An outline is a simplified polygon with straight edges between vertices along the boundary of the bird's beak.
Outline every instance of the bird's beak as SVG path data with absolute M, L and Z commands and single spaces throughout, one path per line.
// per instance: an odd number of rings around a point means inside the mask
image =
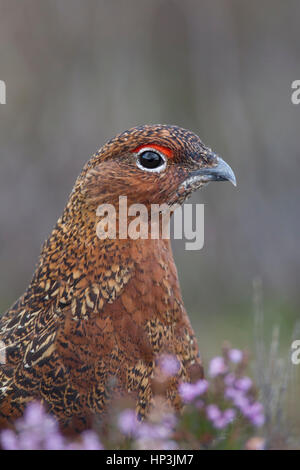
M 216 163 L 213 167 L 204 167 L 193 171 L 189 176 L 194 179 L 197 179 L 203 183 L 207 183 L 211 181 L 230 181 L 236 187 L 236 178 L 234 173 L 231 167 L 219 156 L 215 155 Z

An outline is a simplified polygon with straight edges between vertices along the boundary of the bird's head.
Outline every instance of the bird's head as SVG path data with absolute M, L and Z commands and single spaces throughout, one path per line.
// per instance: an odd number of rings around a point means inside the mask
M 91 159 L 85 167 L 79 179 L 81 190 L 89 201 L 94 201 L 98 203 L 116 203 L 119 196 L 127 196 L 128 203 L 153 204 L 169 204 L 182 203 L 194 191 L 212 181 L 229 181 L 236 185 L 235 175 L 229 165 L 209 148 L 205 146 L 198 136 L 192 132 L 176 126 L 168 125 L 147 125 L 133 128 L 120 134 L 105 144 Z

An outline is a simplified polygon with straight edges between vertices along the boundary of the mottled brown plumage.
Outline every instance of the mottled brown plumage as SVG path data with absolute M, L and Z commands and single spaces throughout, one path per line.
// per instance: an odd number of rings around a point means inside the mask
M 7 426 L 22 413 L 27 402 L 34 399 L 41 400 L 58 419 L 63 427 L 79 430 L 89 426 L 92 415 L 104 413 L 112 396 L 128 394 L 135 396 L 137 412 L 143 417 L 149 410 L 153 394 L 152 380 L 155 362 L 161 353 L 175 354 L 181 364 L 177 377 L 171 380 L 166 391 L 166 400 L 178 410 L 181 405 L 177 390 L 178 381 L 189 381 L 202 376 L 202 368 L 195 336 L 183 305 L 176 269 L 169 240 L 118 240 L 99 240 L 96 234 L 97 217 L 96 210 L 100 203 L 118 204 L 119 195 L 127 195 L 129 204 L 137 202 L 147 205 L 182 202 L 195 190 L 211 180 L 234 179 L 233 173 L 195 134 L 175 126 L 154 125 L 138 127 L 125 132 L 108 142 L 88 162 L 77 180 L 63 214 L 43 247 L 36 271 L 26 292 L 0 320 L 0 338 L 6 349 L 6 364 L 0 367 L 0 426 Z M 137 149 L 144 145 L 165 150 L 166 168 L 159 172 L 149 172 L 137 166 Z

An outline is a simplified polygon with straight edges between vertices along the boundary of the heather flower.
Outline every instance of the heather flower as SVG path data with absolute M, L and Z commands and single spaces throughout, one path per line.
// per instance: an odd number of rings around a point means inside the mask
M 168 440 L 163 443 L 161 449 L 158 445 L 158 447 L 155 447 L 159 450 L 178 450 L 178 446 L 176 442 L 173 440 Z
M 135 444 L 138 449 L 143 449 L 172 450 L 176 450 L 178 447 L 175 441 L 172 440 L 172 436 L 177 423 L 177 419 L 172 413 L 167 413 L 162 416 L 160 422 L 145 422 L 139 423 L 136 433 L 135 440 Z
M 235 385 L 236 388 L 242 391 L 247 392 L 252 386 L 252 381 L 248 376 L 247 378 L 246 376 L 236 380 Z
M 223 374 L 227 372 L 227 365 L 226 365 L 223 357 L 219 356 L 217 356 L 210 361 L 209 368 L 209 375 L 213 378 L 219 375 Z
M 217 405 L 212 404 L 207 406 L 206 411 L 208 419 L 211 421 L 216 429 L 222 429 L 226 427 L 229 423 L 233 421 L 236 415 L 236 414 L 234 409 L 228 409 L 223 412 L 219 409 Z
M 250 420 L 252 424 L 256 427 L 260 427 L 264 425 L 265 421 L 265 419 L 264 414 L 259 413 L 261 414 L 257 414 L 253 416 L 252 416 Z
M 217 419 L 213 422 L 214 427 L 217 429 L 222 429 L 226 427 L 227 425 L 226 421 L 223 416 L 219 416 L 221 417 Z
M 93 431 L 85 431 L 81 436 L 81 442 L 76 442 L 70 443 L 60 433 L 58 424 L 54 418 L 46 413 L 42 406 L 39 403 L 34 402 L 27 404 L 23 417 L 17 420 L 15 424 L 15 431 L 11 430 L 5 430 L 1 432 L 0 439 L 2 448 L 6 450 L 55 450 L 70 449 L 99 450 L 103 448 L 97 436 Z
M 224 416 L 228 423 L 234 420 L 236 416 L 236 413 L 234 409 L 230 408 L 229 408 L 224 411 Z
M 168 438 L 171 434 L 171 430 L 167 427 L 162 424 L 156 424 L 148 423 L 144 422 L 146 423 L 141 423 L 137 433 L 138 438 L 144 438 L 159 439 L 164 439 Z
M 196 382 L 195 382 L 194 386 L 196 391 L 198 395 L 201 395 L 207 391 L 208 387 L 208 383 L 205 379 L 201 379 Z
M 18 441 L 17 437 L 14 431 L 10 429 L 6 429 L 8 430 L 3 430 L 0 435 L 0 437 L 1 447 L 5 450 L 19 450 Z
M 162 440 L 152 439 L 148 437 L 145 437 L 137 441 L 136 446 L 137 444 L 137 449 L 142 450 L 177 450 L 178 446 L 176 442 L 172 440 Z
M 196 409 L 197 408 L 199 410 L 203 409 L 204 405 L 204 401 L 199 399 L 195 402 Z
M 63 448 L 64 443 L 61 435 L 59 431 L 58 424 L 52 416 L 48 415 L 40 404 L 36 402 L 32 402 L 27 405 L 23 417 L 17 420 L 15 424 L 16 431 L 15 438 L 16 445 L 19 450 L 42 450 L 40 449 L 57 450 Z M 3 447 L 6 445 L 2 443 Z
M 235 374 L 231 373 L 228 373 L 224 378 L 224 382 L 228 387 L 233 386 L 236 380 L 236 378 Z
M 237 394 L 234 400 L 233 401 L 236 407 L 238 407 L 246 416 L 246 410 L 248 409 L 249 403 L 249 399 L 241 393 L 242 394 Z
M 243 358 L 243 354 L 241 350 L 237 349 L 230 349 L 228 353 L 228 357 L 230 361 L 236 364 L 240 363 L 241 362 Z
M 220 418 L 221 416 L 221 412 L 217 405 L 211 404 L 212 405 L 208 405 L 206 409 L 207 416 L 209 420 L 214 421 Z
M 236 367 L 232 364 L 239 364 L 243 359 L 243 353 L 237 349 L 231 349 L 224 354 L 224 358 L 220 356 L 214 357 L 209 364 L 209 375 L 213 379 L 209 382 L 202 379 L 194 383 L 183 382 L 177 387 L 183 402 L 192 405 L 186 409 L 186 413 L 192 416 L 190 420 L 180 419 L 170 408 L 165 406 L 164 400 L 159 400 L 160 396 L 153 402 L 153 408 L 148 418 L 141 422 L 137 419 L 136 412 L 131 409 L 125 409 L 118 416 L 117 425 L 120 432 L 124 435 L 131 438 L 128 443 L 132 449 L 167 450 L 176 450 L 187 443 L 180 440 L 182 435 L 194 435 L 193 425 L 197 429 L 207 429 L 200 423 L 203 419 L 212 426 L 215 432 L 206 434 L 201 433 L 194 436 L 199 442 L 200 447 L 213 447 L 218 440 L 218 435 L 223 429 L 228 432 L 222 432 L 222 439 L 227 440 L 231 446 L 233 436 L 239 438 L 241 420 L 236 428 L 234 421 L 238 413 L 244 417 L 253 427 L 262 427 L 265 421 L 264 409 L 261 403 L 254 400 L 254 388 L 252 380 L 243 374 L 245 364 Z M 102 445 L 97 434 L 92 431 L 85 431 L 74 441 L 67 440 L 60 432 L 58 424 L 52 415 L 47 414 L 41 405 L 37 403 L 30 403 L 25 410 L 23 417 L 15 422 L 15 430 L 7 430 L 0 432 L 0 445 L 3 449 L 18 450 L 28 449 L 49 450 L 55 449 L 80 450 L 103 450 Z M 160 374 L 164 380 L 177 374 L 181 367 L 176 357 L 169 354 L 159 356 L 158 365 Z M 248 435 L 248 441 L 244 444 L 247 449 L 263 449 L 265 445 L 265 440 L 257 437 L 250 438 L 249 434 L 243 432 L 240 436 Z M 123 445 L 127 442 L 122 438 L 116 445 Z M 232 432 L 228 430 L 229 423 L 233 423 Z M 249 433 L 250 427 L 246 425 L 245 432 Z M 235 442 L 240 446 L 241 440 Z M 219 380 L 212 380 L 217 376 Z
M 34 431 L 38 435 L 40 439 L 45 436 L 58 431 L 58 424 L 56 420 L 51 416 L 46 413 L 41 404 L 37 402 L 30 402 L 27 406 L 21 419 L 17 420 L 15 426 L 17 431 L 22 432 L 29 430 Z
M 138 427 L 140 423 L 138 422 L 135 411 L 130 409 L 126 409 L 120 413 L 118 420 L 118 426 L 121 432 L 126 435 L 128 436 L 133 435 L 137 432 Z
M 98 435 L 93 431 L 89 430 L 82 432 L 81 437 L 82 441 L 81 446 L 81 450 L 103 450 L 103 447 L 99 440 Z
M 162 418 L 162 424 L 166 427 L 170 429 L 174 429 L 178 421 L 177 417 L 174 414 L 170 413 L 166 413 Z
M 142 422 L 138 422 L 135 412 L 130 409 L 126 409 L 119 416 L 118 425 L 121 432 L 128 436 L 132 436 L 134 439 L 134 445 L 139 449 L 156 449 L 167 450 L 176 449 L 176 444 L 171 439 L 173 432 L 173 430 L 177 423 L 177 419 L 173 414 L 169 413 L 162 415 L 160 421 L 155 423 L 147 421 Z
M 170 377 L 174 376 L 179 372 L 180 368 L 180 364 L 178 360 L 174 355 L 167 354 L 160 356 L 159 364 L 163 373 L 168 377 Z
M 57 433 L 52 433 L 45 439 L 43 449 L 46 450 L 64 450 L 66 445 L 63 437 L 59 432 L 55 432 Z
M 262 413 L 263 411 L 263 405 L 259 402 L 254 402 L 251 406 L 251 413 L 255 414 Z
M 243 411 L 244 415 L 248 418 L 255 427 L 260 427 L 264 424 L 265 420 L 262 404 L 258 402 L 254 402 L 247 407 L 243 409 Z
M 200 379 L 196 382 L 192 384 L 190 383 L 183 383 L 179 385 L 179 392 L 183 401 L 186 403 L 190 403 L 191 402 L 197 397 L 201 395 L 207 391 L 208 386 L 208 382 L 205 380 Z
M 229 399 L 231 399 L 235 406 L 242 410 L 246 408 L 249 404 L 249 400 L 248 399 L 244 394 L 243 392 L 232 387 L 229 388 L 225 390 L 225 397 Z
M 232 388 L 228 388 L 225 392 L 225 397 L 232 400 L 235 406 L 241 411 L 244 416 L 248 418 L 253 425 L 257 427 L 261 427 L 264 424 L 265 420 L 262 403 L 257 402 L 251 403 L 250 399 L 245 395 L 243 391 Z
M 196 396 L 195 390 L 193 384 L 187 383 L 181 383 L 179 386 L 179 392 L 182 399 L 185 403 L 189 403 L 193 401 Z

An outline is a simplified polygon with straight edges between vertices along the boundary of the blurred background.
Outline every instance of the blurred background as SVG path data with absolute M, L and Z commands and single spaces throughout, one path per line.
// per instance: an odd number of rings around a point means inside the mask
M 280 352 L 285 359 L 290 355 L 291 336 L 299 314 L 300 252 L 299 248 L 300 216 L 299 151 L 300 107 L 291 103 L 291 82 L 300 78 L 300 1 L 262 0 L 126 0 L 42 0 L 0 0 L 0 79 L 7 83 L 7 105 L 0 105 L 0 146 L 1 160 L 0 183 L 0 310 L 4 312 L 29 284 L 42 243 L 60 215 L 77 176 L 86 160 L 108 139 L 127 128 L 144 123 L 163 123 L 176 124 L 194 131 L 233 167 L 239 186 L 235 189 L 231 184 L 212 184 L 194 196 L 192 201 L 205 203 L 205 247 L 199 252 L 184 251 L 184 242 L 173 243 L 185 303 L 198 337 L 204 360 L 219 351 L 223 340 L 251 351 L 255 348 L 253 294 L 253 281 L 261 285 L 264 318 L 260 330 L 264 343 L 269 344 L 274 327 L 280 328 Z

